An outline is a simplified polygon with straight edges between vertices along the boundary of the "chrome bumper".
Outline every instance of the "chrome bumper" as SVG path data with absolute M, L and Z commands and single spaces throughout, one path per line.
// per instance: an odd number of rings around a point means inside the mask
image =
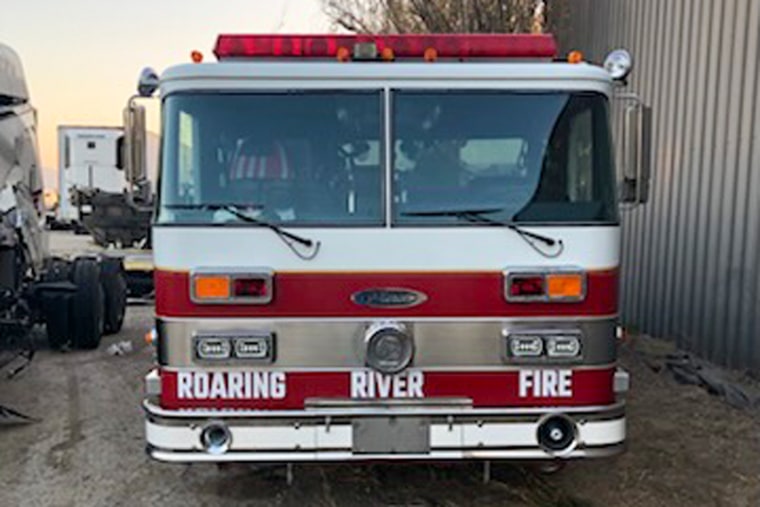
M 626 434 L 624 402 L 604 407 L 496 409 L 476 409 L 454 404 L 447 406 L 351 405 L 319 406 L 297 411 L 240 411 L 196 410 L 178 411 L 161 409 L 152 399 L 146 399 L 143 405 L 146 415 L 147 452 L 154 459 L 167 462 L 270 462 L 420 460 L 534 460 L 608 457 L 623 452 Z M 576 437 L 572 446 L 560 453 L 547 452 L 538 442 L 538 426 L 547 417 L 554 414 L 567 416 L 577 425 Z M 412 445 L 407 449 L 418 449 L 412 452 L 398 451 L 383 438 L 386 434 L 371 435 L 379 420 L 381 430 L 388 421 L 408 426 L 410 422 L 424 426 L 424 436 L 416 437 L 424 450 Z M 211 454 L 204 450 L 200 436 L 203 429 L 211 421 L 224 423 L 231 436 L 229 448 L 224 454 Z M 385 452 L 377 452 L 373 445 L 389 445 Z M 389 440 L 408 438 L 408 431 Z M 367 447 L 356 443 L 360 440 L 371 444 Z

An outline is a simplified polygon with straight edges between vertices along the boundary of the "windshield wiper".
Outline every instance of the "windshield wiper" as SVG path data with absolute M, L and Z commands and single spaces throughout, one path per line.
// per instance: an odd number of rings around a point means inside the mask
M 260 210 L 265 207 L 260 204 L 221 204 L 205 203 L 203 204 L 176 204 L 163 206 L 169 209 L 197 209 L 211 211 L 225 211 L 242 221 L 270 229 L 277 234 L 290 249 L 299 257 L 305 260 L 311 260 L 318 254 L 321 243 L 288 231 L 278 225 L 248 214 L 247 210 L 251 209 Z M 302 245 L 313 250 L 310 254 L 304 254 L 293 246 L 294 242 Z
M 561 239 L 557 239 L 544 235 L 526 230 L 522 227 L 510 222 L 503 222 L 489 218 L 484 215 L 502 212 L 504 208 L 480 208 L 478 209 L 436 210 L 412 212 L 403 212 L 402 216 L 425 217 L 442 217 L 447 216 L 460 218 L 471 222 L 487 224 L 497 226 L 505 227 L 515 232 L 529 244 L 533 248 L 542 255 L 548 257 L 556 257 L 560 255 L 564 249 L 564 245 Z M 543 243 L 549 247 L 559 246 L 558 252 L 550 254 L 540 249 L 535 245 L 535 241 Z

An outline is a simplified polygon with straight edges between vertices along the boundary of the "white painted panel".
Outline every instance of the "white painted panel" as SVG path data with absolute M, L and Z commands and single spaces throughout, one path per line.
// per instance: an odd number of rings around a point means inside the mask
M 612 95 L 612 83 L 609 74 L 597 66 L 584 64 L 576 65 L 537 62 L 529 63 L 504 62 L 450 63 L 441 62 L 434 65 L 409 63 L 399 64 L 367 65 L 336 64 L 332 62 L 291 62 L 286 63 L 270 62 L 225 62 L 221 64 L 180 65 L 169 68 L 162 76 L 161 95 L 187 90 L 278 89 L 294 87 L 295 82 L 299 88 L 371 88 L 378 89 L 386 86 L 402 88 L 422 87 L 527 89 L 540 90 L 587 90 Z
M 499 271 L 511 266 L 576 266 L 588 269 L 609 269 L 619 266 L 620 231 L 618 227 L 533 227 L 527 229 L 564 241 L 564 251 L 557 258 L 547 258 L 539 254 L 516 233 L 508 229 L 469 227 L 382 229 L 288 229 L 321 242 L 321 250 L 313 261 L 299 259 L 271 230 L 255 227 L 156 227 L 153 233 L 154 261 L 157 268 L 169 270 L 190 270 L 202 267 L 267 267 L 279 271 Z
M 330 425 L 328 430 L 326 426 L 321 425 L 316 427 L 316 438 L 317 448 L 322 449 L 335 449 L 346 448 L 350 449 L 352 446 L 352 427 L 349 425 L 342 424 L 340 425 Z
M 231 450 L 235 449 L 276 450 L 312 449 L 316 448 L 316 433 L 313 427 L 303 426 L 297 429 L 292 426 L 240 426 L 231 428 L 232 438 Z
M 194 429 L 189 426 L 169 426 L 156 424 L 146 420 L 145 426 L 146 430 L 146 439 L 147 443 L 159 448 L 181 451 L 202 450 L 199 439 L 199 429 Z
M 625 419 L 615 419 L 617 420 L 606 421 L 590 422 L 579 427 L 579 440 L 584 444 L 589 446 L 604 445 L 609 445 L 624 441 L 626 437 L 626 428 Z
M 524 446 L 537 446 L 537 440 L 536 435 L 537 427 L 537 423 L 486 423 L 482 425 L 474 424 L 463 424 L 463 446 L 468 448 L 489 447 Z
M 452 425 L 431 425 L 430 430 L 430 444 L 431 448 L 457 448 L 462 446 L 463 436 L 462 426 L 458 424 Z

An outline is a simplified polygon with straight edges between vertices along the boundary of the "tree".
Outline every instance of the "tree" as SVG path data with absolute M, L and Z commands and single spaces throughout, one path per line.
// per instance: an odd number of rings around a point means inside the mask
M 542 32 L 547 24 L 546 20 L 558 13 L 567 0 L 464 0 L 322 0 L 325 13 L 337 27 L 351 32 L 374 33 L 441 33 L 452 32 L 509 33 Z

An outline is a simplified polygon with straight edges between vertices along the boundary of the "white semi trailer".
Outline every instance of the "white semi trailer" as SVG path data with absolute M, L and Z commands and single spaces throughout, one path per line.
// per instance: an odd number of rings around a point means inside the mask
M 82 196 L 98 191 L 112 193 L 122 193 L 125 188 L 122 158 L 123 131 L 122 127 L 92 126 L 69 126 L 63 125 L 58 127 L 59 167 L 58 177 L 59 203 L 56 215 L 56 221 L 60 225 L 83 229 L 82 224 L 85 217 L 91 213 L 91 205 L 83 202 Z

